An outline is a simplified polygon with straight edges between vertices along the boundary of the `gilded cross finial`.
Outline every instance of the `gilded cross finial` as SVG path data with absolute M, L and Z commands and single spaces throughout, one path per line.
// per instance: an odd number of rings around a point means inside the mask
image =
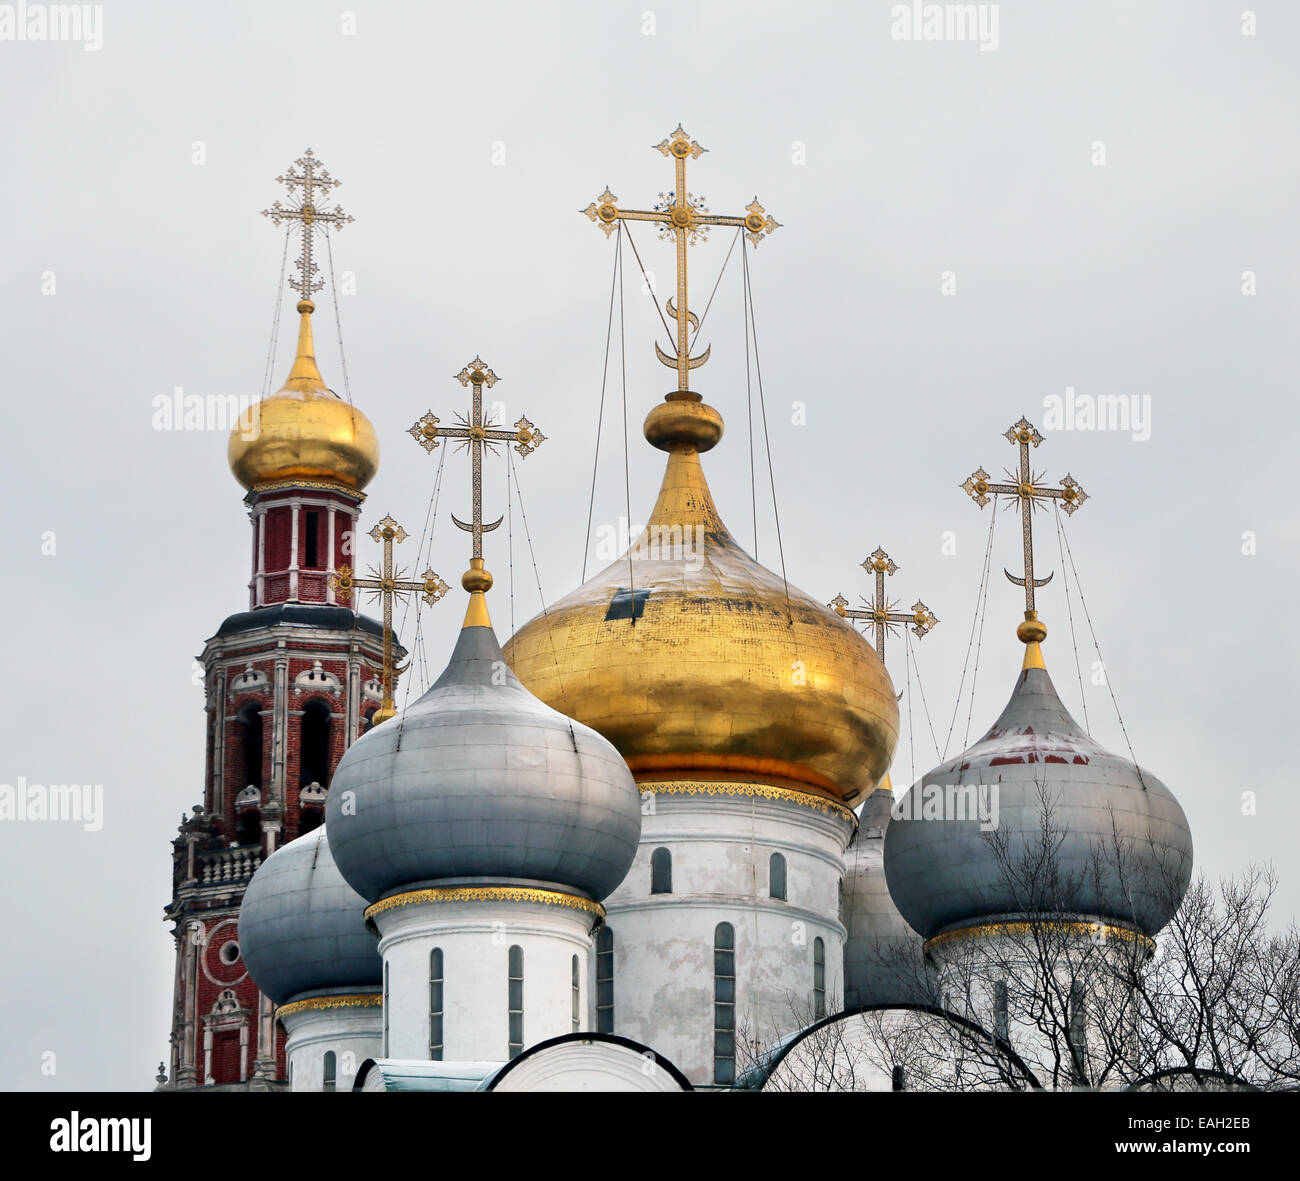
M 748 205 L 744 217 L 711 214 L 704 199 L 688 191 L 686 184 L 686 159 L 696 159 L 706 151 L 679 126 L 675 131 L 654 147 L 663 155 L 674 160 L 675 186 L 671 192 L 661 193 L 653 210 L 627 210 L 619 208 L 616 195 L 608 188 L 583 211 L 608 237 L 620 221 L 644 221 L 658 224 L 660 237 L 675 239 L 677 259 L 676 295 L 665 302 L 665 311 L 677 322 L 676 356 L 669 355 L 656 343 L 656 354 L 662 363 L 677 370 L 679 392 L 689 392 L 689 372 L 708 361 L 711 348 L 691 357 L 691 336 L 699 327 L 699 317 L 689 309 L 687 274 L 687 247 L 706 237 L 709 228 L 716 225 L 741 227 L 754 246 L 781 226 L 756 199 Z
M 1023 417 L 1003 434 L 1020 451 L 1017 471 L 1006 470 L 1007 483 L 994 482 L 981 466 L 961 485 L 981 509 L 990 502 L 990 494 L 1014 496 L 1011 506 L 1018 504 L 1021 514 L 1024 573 L 1020 578 L 1003 569 L 1005 576 L 1014 584 L 1025 588 L 1025 623 L 1018 628 L 1018 636 L 1027 644 L 1041 641 L 1046 635 L 1046 628 L 1037 618 L 1034 591 L 1052 581 L 1053 573 L 1042 579 L 1035 579 L 1032 525 L 1032 514 L 1040 506 L 1039 502 L 1051 499 L 1059 500 L 1066 514 L 1073 514 L 1089 497 L 1082 487 L 1068 474 L 1060 482 L 1060 489 L 1041 486 L 1046 474 L 1032 472 L 1029 460 L 1030 447 L 1039 447 L 1044 437 Z
M 383 658 L 381 672 L 382 703 L 374 718 L 375 726 L 395 716 L 394 694 L 397 679 L 407 666 L 396 667 L 394 659 L 393 602 L 395 597 L 418 591 L 429 605 L 437 603 L 450 587 L 429 567 L 418 581 L 407 581 L 402 570 L 395 568 L 393 546 L 404 541 L 409 535 L 391 515 L 387 515 L 367 533 L 370 538 L 383 546 L 382 566 L 378 569 L 372 567 L 368 578 L 357 578 L 350 567 L 345 565 L 329 576 L 328 585 L 340 602 L 348 603 L 357 589 L 371 591 L 371 599 L 383 599 Z
M 318 204 L 343 182 L 332 177 L 309 148 L 276 182 L 285 186 L 291 200 L 297 200 L 296 206 L 286 207 L 278 200 L 269 208 L 262 211 L 277 227 L 284 221 L 299 222 L 301 235 L 301 252 L 295 263 L 299 274 L 290 277 L 289 286 L 297 290 L 301 300 L 310 301 L 313 294 L 324 287 L 324 279 L 318 275 L 319 268 L 314 261 L 314 232 L 317 225 L 340 227 L 355 220 L 337 204 L 330 210 Z
M 900 568 L 880 546 L 861 564 L 875 578 L 874 599 L 870 602 L 863 600 L 864 608 L 849 608 L 847 599 L 840 593 L 827 605 L 841 617 L 865 622 L 873 629 L 876 650 L 883 662 L 885 655 L 886 635 L 901 625 L 908 626 L 920 639 L 941 621 L 919 599 L 909 611 L 898 611 L 896 603 L 887 599 L 885 592 L 885 578 L 892 575 Z
M 432 453 L 443 438 L 457 440 L 459 449 L 468 449 L 471 458 L 472 517 L 468 524 L 451 515 L 454 525 L 472 535 L 471 569 L 462 576 L 462 584 L 473 596 L 465 625 L 486 625 L 488 621 L 485 605 L 480 598 L 492 585 L 492 575 L 483 568 L 482 534 L 497 529 L 505 517 L 485 524 L 482 517 L 482 462 L 484 447 L 495 453 L 501 443 L 510 443 L 521 457 L 525 458 L 539 447 L 546 438 L 526 416 L 520 418 L 511 430 L 496 426 L 492 419 L 484 419 L 482 391 L 485 386 L 491 389 L 500 379 L 481 358 L 477 356 L 455 376 L 461 385 L 473 388 L 469 415 L 456 413 L 460 426 L 446 428 L 430 409 L 407 431 L 427 452 Z

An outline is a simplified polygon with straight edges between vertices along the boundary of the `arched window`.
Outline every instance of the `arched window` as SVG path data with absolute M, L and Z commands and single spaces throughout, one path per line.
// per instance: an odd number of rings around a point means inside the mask
M 571 997 L 572 1001 L 571 1008 L 572 1032 L 579 1033 L 581 1026 L 581 998 L 579 957 L 574 953 L 571 962 Z
M 813 944 L 813 1013 L 814 1019 L 819 1020 L 826 1016 L 825 962 L 825 945 L 822 937 L 815 937 Z
M 614 1030 L 614 997 L 613 984 L 614 962 L 614 939 L 611 927 L 603 926 L 596 937 L 596 1004 L 597 1032 L 612 1034 Z
M 326 1051 L 323 1058 L 323 1091 L 333 1093 L 336 1089 L 336 1056 L 334 1051 Z
M 522 1053 L 524 1042 L 524 1033 L 523 1020 L 524 1016 L 523 985 L 524 956 L 522 946 L 512 945 L 508 952 L 508 1058 L 512 1058 Z
M 672 862 L 671 853 L 666 847 L 660 847 L 653 851 L 651 859 L 651 894 L 665 894 L 672 893 Z
M 303 808 L 300 814 L 298 832 L 300 836 L 309 833 L 319 827 L 323 822 L 323 813 L 321 809 L 314 807 Z
M 787 896 L 786 873 L 786 861 L 783 855 L 779 853 L 773 853 L 770 858 L 769 865 L 769 896 L 774 899 L 785 900 Z
M 734 929 L 730 923 L 720 923 L 715 928 L 714 951 L 715 1002 L 714 1021 L 714 1083 L 731 1086 L 735 1080 L 735 1014 L 736 994 Z
M 239 743 L 242 754 L 239 783 L 240 789 L 251 785 L 262 788 L 263 722 L 259 706 L 253 702 L 249 702 L 239 709 L 236 720 L 240 728 Z
M 255 808 L 247 808 L 238 815 L 236 837 L 238 845 L 255 845 L 261 843 L 262 838 L 261 825 L 261 816 L 259 810 Z
M 313 699 L 305 705 L 300 724 L 300 787 L 317 782 L 323 787 L 328 786 L 331 715 L 328 705 L 319 699 Z
M 429 1000 L 430 1012 L 429 1035 L 429 1060 L 439 1061 L 443 1059 L 444 987 L 444 960 L 442 948 L 433 948 L 430 953 L 429 977 Z

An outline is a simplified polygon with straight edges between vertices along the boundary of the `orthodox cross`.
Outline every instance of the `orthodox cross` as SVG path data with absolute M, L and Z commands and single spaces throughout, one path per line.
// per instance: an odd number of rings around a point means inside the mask
M 372 598 L 383 598 L 383 656 L 381 673 L 382 701 L 373 721 L 377 725 L 395 715 L 394 696 L 396 680 L 406 669 L 394 667 L 393 600 L 397 596 L 419 591 L 428 605 L 436 604 L 449 589 L 445 581 L 430 568 L 423 573 L 421 582 L 404 580 L 404 572 L 394 567 L 393 545 L 405 540 L 409 534 L 390 515 L 386 515 L 367 535 L 383 545 L 383 561 L 381 570 L 371 569 L 369 578 L 355 578 L 351 568 L 345 565 L 329 576 L 328 584 L 339 600 L 345 603 L 351 600 L 355 589 L 369 590 Z
M 275 179 L 285 186 L 290 198 L 299 201 L 296 207 L 284 207 L 278 200 L 268 209 L 261 211 L 278 227 L 282 221 L 300 222 L 301 252 L 295 264 L 300 274 L 289 279 L 289 287 L 297 289 L 301 300 L 307 300 L 324 286 L 324 279 L 316 276 L 319 269 L 314 260 L 314 229 L 318 224 L 340 228 L 355 219 L 336 204 L 333 209 L 318 208 L 316 200 L 327 198 L 331 190 L 343 183 L 333 178 L 314 155 L 310 148 L 282 175 Z
M 1021 511 L 1024 575 L 1018 578 L 1004 568 L 1004 573 L 1011 583 L 1024 587 L 1026 600 L 1026 620 L 1036 619 L 1034 588 L 1046 586 L 1054 575 L 1035 580 L 1032 528 L 1032 515 L 1040 500 L 1057 499 L 1067 514 L 1072 514 L 1088 498 L 1082 487 L 1067 473 L 1059 489 L 1040 486 L 1045 473 L 1032 473 L 1029 462 L 1029 446 L 1037 447 L 1044 439 L 1024 417 L 1005 432 L 1007 440 L 1020 448 L 1018 474 L 1006 469 L 1007 483 L 991 483 L 989 474 L 980 467 L 961 486 L 982 509 L 989 501 L 989 493 L 1011 495 L 1017 498 Z
M 455 526 L 473 535 L 473 557 L 482 568 L 482 535 L 499 527 L 504 517 L 486 525 L 482 518 L 482 459 L 484 446 L 494 451 L 503 442 L 513 442 L 518 453 L 525 458 L 545 442 L 545 437 L 525 416 L 519 419 L 512 430 L 496 427 L 491 419 L 484 421 L 482 392 L 484 386 L 491 388 L 500 379 L 478 356 L 455 377 L 464 386 L 472 386 L 472 404 L 469 416 L 456 413 L 461 426 L 445 428 L 431 410 L 415 422 L 408 432 L 429 453 L 438 447 L 440 438 L 454 439 L 471 453 L 472 519 L 468 524 L 452 516 Z
M 665 301 L 666 312 L 676 321 L 676 356 L 668 356 L 656 342 L 656 354 L 662 363 L 677 370 L 680 392 L 689 391 L 689 371 L 707 362 L 711 346 L 698 356 L 690 356 L 690 333 L 699 327 L 699 318 L 689 309 L 687 283 L 687 247 L 706 237 L 711 225 L 742 227 L 754 246 L 781 226 L 764 209 L 756 198 L 748 205 L 744 216 L 724 216 L 709 213 L 704 199 L 688 192 L 686 185 L 686 159 L 697 159 L 706 150 L 688 136 L 679 125 L 672 135 L 654 146 L 661 154 L 675 161 L 675 188 L 667 194 L 661 193 L 653 211 L 620 209 L 616 203 L 618 199 L 607 187 L 598 199 L 582 211 L 609 236 L 619 221 L 646 221 L 658 224 L 661 238 L 676 238 L 677 274 L 676 296 Z
M 895 630 L 898 625 L 909 625 L 918 637 L 923 637 L 940 621 L 919 599 L 908 613 L 897 611 L 885 595 L 885 576 L 891 576 L 900 568 L 880 546 L 862 564 L 863 568 L 875 575 L 875 598 L 862 609 L 848 608 L 848 600 L 839 594 L 827 605 L 841 617 L 865 621 L 874 628 L 876 651 L 884 661 L 886 634 Z

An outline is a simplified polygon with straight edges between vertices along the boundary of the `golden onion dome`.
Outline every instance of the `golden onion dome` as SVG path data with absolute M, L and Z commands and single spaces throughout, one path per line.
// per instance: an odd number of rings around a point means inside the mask
M 327 388 L 316 365 L 311 326 L 312 302 L 304 299 L 296 307 L 301 316 L 296 358 L 284 387 L 252 408 L 240 421 L 228 440 L 228 460 L 234 476 L 246 488 L 272 481 L 329 481 L 359 491 L 372 479 L 378 467 L 379 447 L 375 431 L 367 416 Z
M 899 734 L 897 704 L 891 681 L 873 646 L 835 613 L 760 565 L 737 544 L 719 517 L 699 459 L 721 439 L 723 419 L 694 393 L 677 392 L 650 412 L 644 428 L 648 441 L 669 454 L 662 486 L 648 524 L 625 555 L 522 627 L 505 648 L 506 660 L 529 690 L 553 707 L 597 730 L 616 745 L 639 781 L 734 779 L 785 786 L 850 802 L 871 790 L 889 767 Z

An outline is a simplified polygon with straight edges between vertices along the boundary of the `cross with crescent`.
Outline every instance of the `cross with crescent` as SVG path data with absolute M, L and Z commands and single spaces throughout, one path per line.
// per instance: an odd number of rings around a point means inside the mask
M 661 196 L 653 210 L 632 210 L 619 208 L 616 197 L 608 188 L 583 211 L 609 237 L 619 221 L 644 221 L 658 224 L 662 237 L 676 239 L 676 296 L 666 301 L 665 310 L 676 322 L 676 356 L 670 356 L 656 343 L 656 354 L 662 363 L 677 370 L 679 391 L 689 391 L 689 372 L 708 361 L 711 346 L 695 357 L 690 356 L 690 334 L 699 327 L 699 317 L 689 309 L 687 278 L 687 247 L 704 238 L 711 226 L 742 227 L 754 246 L 781 226 L 756 199 L 747 206 L 744 216 L 726 216 L 709 213 L 704 199 L 688 192 L 686 185 L 686 159 L 696 159 L 706 151 L 679 126 L 673 133 L 654 147 L 675 163 L 675 189 Z

